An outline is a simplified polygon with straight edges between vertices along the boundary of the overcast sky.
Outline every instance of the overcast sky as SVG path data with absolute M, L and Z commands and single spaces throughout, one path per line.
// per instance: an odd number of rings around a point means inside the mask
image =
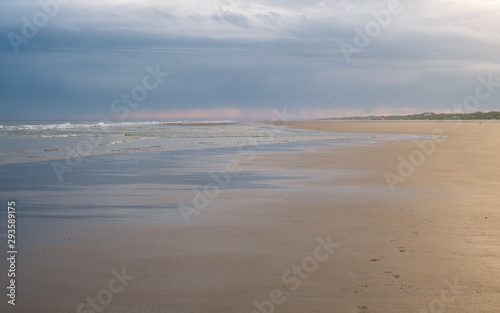
M 298 118 L 322 118 L 338 116 L 449 111 L 468 96 L 473 96 L 481 76 L 496 75 L 500 81 L 500 0 L 467 1 L 463 0 L 401 1 L 352 0 L 348 1 L 284 0 L 243 1 L 237 0 L 147 0 L 143 1 L 43 0 L 45 9 L 35 0 L 0 0 L 0 119 L 100 119 L 107 117 L 118 120 L 265 119 L 272 117 L 272 110 L 285 107 Z M 479 103 L 478 111 L 500 110 L 500 86 L 498 91 Z M 133 93 L 128 103 L 121 96 Z M 155 78 L 149 72 L 163 72 Z

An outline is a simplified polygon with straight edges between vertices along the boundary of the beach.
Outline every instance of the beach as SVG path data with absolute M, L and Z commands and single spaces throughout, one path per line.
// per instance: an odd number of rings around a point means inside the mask
M 148 152 L 148 159 L 141 159 L 141 153 L 94 156 L 77 169 L 82 174 L 66 176 L 65 184 L 58 185 L 50 167 L 39 167 L 37 162 L 2 165 L 0 169 L 13 185 L 0 193 L 2 200 L 15 200 L 20 214 L 17 221 L 20 229 L 17 278 L 17 302 L 15 307 L 7 304 L 7 296 L 0 304 L 1 312 L 348 312 L 363 313 L 386 312 L 498 312 L 500 305 L 500 239 L 499 182 L 500 123 L 484 121 L 325 121 L 286 122 L 285 126 L 292 129 L 344 133 L 430 135 L 416 139 L 349 142 L 342 144 L 284 144 L 267 148 L 252 146 L 245 149 L 207 150 L 204 155 L 154 152 Z M 20 176 L 27 173 L 44 189 L 31 188 Z M 5 259 L 0 262 L 4 278 L 7 263 Z M 92 175 L 98 175 L 102 181 L 96 186 Z M 98 211 L 99 204 L 106 205 L 109 211 Z M 68 213 L 63 210 L 68 206 L 76 209 Z M 37 205 L 43 208 L 43 213 L 32 208 Z M 178 171 L 162 171 L 168 167 Z

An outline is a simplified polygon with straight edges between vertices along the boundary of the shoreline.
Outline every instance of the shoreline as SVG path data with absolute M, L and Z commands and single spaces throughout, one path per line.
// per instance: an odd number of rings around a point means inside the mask
M 252 124 L 255 129 L 255 136 L 248 136 L 247 132 L 241 137 L 241 141 L 223 142 L 217 141 L 224 137 L 214 139 L 208 135 L 204 141 L 192 142 L 192 137 L 178 137 L 175 133 L 171 136 L 161 137 L 142 137 L 138 139 L 131 135 L 126 134 L 121 137 L 109 134 L 96 137 L 92 134 L 35 135 L 31 134 L 29 140 L 33 140 L 39 137 L 44 139 L 65 138 L 71 138 L 72 142 L 45 143 L 46 147 L 31 151 L 5 151 L 0 154 L 0 165 L 55 161 L 59 170 L 63 172 L 70 171 L 65 167 L 74 168 L 73 164 L 84 158 L 109 155 L 145 153 L 157 153 L 173 151 L 195 151 L 199 150 L 237 147 L 241 144 L 256 145 L 280 144 L 293 143 L 322 142 L 326 144 L 337 140 L 341 141 L 349 138 L 341 138 L 345 135 L 360 136 L 352 140 L 366 140 L 367 135 L 375 135 L 382 138 L 373 139 L 388 140 L 387 135 L 397 135 L 393 133 L 376 133 L 378 134 L 355 132 L 348 134 L 337 132 L 339 138 L 325 138 L 325 134 L 332 133 L 318 131 L 314 129 L 289 128 L 284 125 L 274 125 L 281 130 L 269 129 L 259 129 L 273 124 L 268 122 L 236 122 L 231 123 L 183 124 L 168 125 L 178 127 L 207 127 L 224 126 L 247 127 Z M 303 131 L 309 138 L 296 139 L 291 135 L 295 132 Z M 110 138 L 117 139 L 106 143 L 101 142 Z M 410 134 L 397 134 L 403 139 Z M 274 138 L 277 131 L 279 134 L 278 139 Z M 133 138 L 131 140 L 123 139 L 129 137 Z M 75 159 L 69 163 L 67 159 Z M 175 143 L 170 142 L 175 137 Z M 319 137 L 313 138 L 314 133 Z M 138 131 L 131 128 L 131 132 Z M 10 146 L 7 140 L 6 147 Z M 20 155 L 16 158 L 11 158 L 16 155 Z M 184 140 L 184 144 L 178 142 Z

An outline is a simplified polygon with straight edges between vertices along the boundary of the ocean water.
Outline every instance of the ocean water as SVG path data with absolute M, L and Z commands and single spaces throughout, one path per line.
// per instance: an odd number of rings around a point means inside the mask
M 198 149 L 263 144 L 300 142 L 339 141 L 362 142 L 401 139 L 410 139 L 411 135 L 355 134 L 345 134 L 322 132 L 293 130 L 282 127 L 273 127 L 262 123 L 250 122 L 214 121 L 197 123 L 167 122 L 116 122 L 62 121 L 0 121 L 0 164 L 43 161 L 71 157 L 150 151 L 160 151 Z

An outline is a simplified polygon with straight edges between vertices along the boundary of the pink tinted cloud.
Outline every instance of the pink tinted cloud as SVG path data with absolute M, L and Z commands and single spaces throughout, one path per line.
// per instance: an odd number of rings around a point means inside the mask
M 254 110 L 248 110 L 237 108 L 228 108 L 200 109 L 176 109 L 160 111 L 150 111 L 144 110 L 132 112 L 128 119 L 133 120 L 190 120 L 194 121 L 225 120 L 275 120 L 277 117 L 272 109 Z M 308 110 L 300 109 L 301 110 L 290 109 L 286 110 L 290 114 L 289 119 L 296 120 L 329 118 L 340 117 L 364 116 L 373 115 L 381 116 L 388 115 L 401 115 L 418 113 L 422 113 L 422 110 L 410 107 L 404 108 L 380 108 L 371 110 L 355 109 L 312 109 Z M 275 108 L 280 112 L 284 108 Z
M 220 120 L 250 120 L 271 119 L 274 115 L 272 110 L 244 110 L 237 108 L 217 108 L 213 109 L 177 109 L 161 111 L 142 111 L 132 112 L 129 119 L 154 120 L 190 120 L 197 121 Z
M 202 120 L 225 119 L 240 119 L 242 115 L 241 109 L 231 108 L 222 108 L 220 109 L 178 109 L 162 111 L 142 111 L 132 112 L 130 116 L 131 119 L 149 119 L 172 120 Z
M 371 110 L 357 109 L 323 109 L 301 110 L 296 112 L 296 119 L 310 119 L 333 118 L 343 117 L 366 116 L 375 115 L 375 116 L 398 115 L 404 115 L 409 114 L 422 113 L 420 109 L 409 107 L 405 108 L 380 108 Z

